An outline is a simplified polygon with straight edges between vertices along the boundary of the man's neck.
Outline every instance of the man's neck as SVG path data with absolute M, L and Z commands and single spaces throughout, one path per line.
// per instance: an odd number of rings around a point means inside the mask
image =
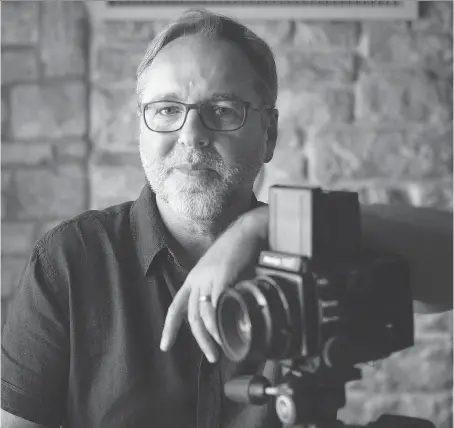
M 179 213 L 174 211 L 170 205 L 158 197 L 156 199 L 157 205 L 163 222 L 169 232 L 170 244 L 171 248 L 175 255 L 185 267 L 192 268 L 219 236 L 228 226 L 240 216 L 251 209 L 252 191 L 244 192 L 235 196 L 234 201 L 224 208 L 221 215 L 214 218 L 201 220 L 183 216 Z

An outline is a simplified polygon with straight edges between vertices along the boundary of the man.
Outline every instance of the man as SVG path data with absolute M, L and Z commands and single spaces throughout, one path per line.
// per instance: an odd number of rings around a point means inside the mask
M 138 71 L 137 91 L 140 109 L 140 155 L 148 182 L 137 201 L 98 211 L 87 212 L 57 227 L 39 241 L 22 276 L 17 294 L 5 326 L 2 349 L 2 426 L 7 427 L 198 427 L 255 427 L 278 426 L 272 407 L 254 408 L 236 405 L 223 399 L 222 384 L 232 375 L 249 371 L 258 367 L 236 366 L 226 360 L 212 339 L 219 341 L 213 320 L 214 304 L 222 289 L 236 279 L 255 258 L 266 242 L 267 207 L 259 207 L 252 191 L 253 182 L 261 166 L 272 158 L 277 136 L 277 79 L 272 53 L 263 41 L 236 22 L 204 12 L 193 12 L 185 15 L 170 25 L 152 42 Z M 369 227 L 381 236 L 391 220 L 378 227 Z M 385 241 L 382 246 L 386 249 L 396 249 Z M 188 324 L 182 321 L 187 310 Z

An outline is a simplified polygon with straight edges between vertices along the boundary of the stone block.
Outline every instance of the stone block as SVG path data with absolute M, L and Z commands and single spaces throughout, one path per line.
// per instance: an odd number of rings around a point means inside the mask
M 371 394 L 367 395 L 360 391 L 347 394 L 347 406 L 339 412 L 339 418 L 347 424 L 359 424 L 364 425 L 370 422 L 374 422 L 382 415 L 390 415 L 411 417 L 424 419 L 430 421 L 438 428 L 446 428 L 450 427 L 450 423 L 452 411 L 452 398 L 449 392 L 426 394 L 405 393 Z M 389 423 L 384 426 L 400 427 L 404 426 L 402 421 L 395 419 L 393 423 Z M 407 426 L 419 426 L 414 423 Z
M 44 236 L 44 234 L 45 234 L 59 225 L 64 221 L 68 219 L 63 219 L 65 220 L 59 220 L 47 221 L 38 223 L 37 227 L 36 228 L 36 234 L 35 236 L 36 240 L 37 240 Z
M 1 216 L 2 222 L 5 218 L 6 220 L 8 210 L 7 205 L 7 198 L 2 192 L 1 199 Z
M 110 45 L 120 45 L 131 44 L 136 46 L 140 44 L 145 49 L 147 44 L 169 23 L 169 21 L 163 20 L 141 21 L 123 20 L 116 20 L 114 21 L 108 21 L 100 22 L 95 35 L 99 44 Z
M 437 130 L 425 131 L 426 138 L 416 138 L 414 134 L 410 132 L 349 127 L 337 128 L 324 128 L 316 134 L 314 144 L 315 152 L 315 172 L 317 179 L 324 183 L 332 183 L 337 181 L 379 178 L 386 180 L 417 179 L 449 176 L 452 171 L 452 147 L 448 142 L 445 134 L 437 134 Z
M 445 34 L 414 32 L 402 23 L 382 23 L 371 22 L 363 24 L 363 30 L 359 50 L 362 55 L 370 60 L 374 67 L 399 68 L 406 68 L 410 69 L 421 68 L 446 76 L 452 69 L 452 34 Z
M 1 281 L 1 293 L 2 299 L 10 297 L 13 295 L 16 288 L 20 279 L 21 274 L 26 266 L 27 261 L 27 257 L 6 256 L 2 256 Z
M 9 112 L 9 101 L 7 97 L 6 92 L 2 86 L 1 95 L 1 139 L 4 140 L 7 136 L 8 132 L 7 131 L 9 120 L 10 113 Z
M 279 112 L 280 129 L 284 130 L 292 126 L 287 122 L 291 121 L 301 128 L 313 125 L 320 126 L 327 123 L 340 122 L 347 122 L 351 120 L 353 111 L 353 97 L 350 91 L 346 89 L 332 88 L 326 88 L 326 86 L 318 85 L 311 88 L 285 87 L 280 90 L 277 105 Z
M 52 162 L 53 158 L 52 147 L 51 143 L 37 143 L 33 144 L 21 143 L 12 143 L 8 144 L 2 144 L 1 149 L 1 165 L 27 165 L 32 166 Z
M 446 312 L 435 314 L 415 314 L 415 333 L 418 338 L 422 339 L 435 338 L 440 336 L 444 337 L 449 336 L 452 340 L 453 326 L 453 315 L 452 311 Z
M 2 84 L 8 84 L 16 82 L 33 80 L 38 78 L 38 62 L 36 52 L 32 49 L 25 49 L 21 50 L 6 50 L 2 52 L 1 64 L 2 68 L 1 80 Z
M 2 192 L 8 190 L 10 184 L 12 179 L 13 173 L 12 171 L 8 169 L 2 168 L 1 173 L 1 188 Z M 3 142 L 2 144 L 2 149 L 3 147 Z
M 17 218 L 22 220 L 31 219 L 29 220 L 55 219 L 68 218 L 76 215 L 87 209 L 85 202 L 87 200 L 86 189 L 86 179 L 83 167 L 78 164 L 62 164 L 53 169 L 38 168 L 27 170 L 17 170 L 15 176 L 15 183 L 17 191 L 16 197 L 18 202 L 17 213 Z
M 366 411 L 369 412 L 376 418 L 382 413 L 397 414 L 404 416 L 425 419 L 431 421 L 438 428 L 448 428 L 452 413 L 452 399 L 449 392 L 436 394 L 405 394 L 394 396 L 393 395 L 373 398 L 366 404 Z
M 1 229 L 2 234 L 1 249 L 2 255 L 27 255 L 31 251 L 34 240 L 34 231 L 35 227 L 34 222 L 2 222 Z
M 242 23 L 255 33 L 256 35 L 260 37 L 272 48 L 278 48 L 281 46 L 287 46 L 291 42 L 295 24 L 291 21 L 277 20 L 242 20 Z
M 424 184 L 420 186 L 420 197 L 419 206 L 430 207 L 443 210 L 453 211 L 453 185 L 452 181 L 447 181 L 429 182 Z
M 40 48 L 40 54 L 44 75 L 50 77 L 59 76 L 81 76 L 85 74 L 86 68 L 85 59 L 89 53 L 85 51 L 87 45 L 86 38 L 88 33 L 89 27 L 88 17 L 86 11 L 86 7 L 83 2 L 75 1 L 65 1 L 52 3 L 43 2 L 42 21 L 42 34 Z
M 359 30 L 359 24 L 352 22 L 336 22 L 312 23 L 301 21 L 296 21 L 295 26 L 295 31 L 293 37 L 293 43 L 295 47 L 303 51 L 312 50 L 320 50 L 331 51 L 338 48 L 345 49 L 353 49 L 356 47 Z
M 301 182 L 308 179 L 306 166 L 307 162 L 307 155 L 304 150 L 298 149 L 277 149 L 274 154 L 273 159 L 270 163 L 266 165 L 266 173 L 269 178 L 272 176 L 283 178 L 279 172 L 285 173 L 287 185 L 289 180 L 292 180 L 294 183 Z
M 413 347 L 394 354 L 379 363 L 368 379 L 370 390 L 374 392 L 386 391 L 401 392 L 434 392 L 448 390 L 452 388 L 453 375 L 452 370 L 452 341 L 441 340 L 437 341 L 434 340 L 416 343 Z
M 102 87 L 94 85 L 91 95 L 90 109 L 91 115 L 90 126 L 90 138 L 95 148 L 106 150 L 119 151 L 130 151 L 137 152 L 138 148 L 139 134 L 139 121 L 137 101 L 135 94 L 134 83 L 125 88 Z
M 443 32 L 452 34 L 453 28 L 453 3 L 450 1 L 424 1 L 419 3 L 419 11 L 420 13 L 419 18 L 411 23 L 413 29 L 419 31 Z
M 136 70 L 144 54 L 144 50 L 138 50 L 137 48 L 125 47 L 110 47 L 100 47 L 95 54 L 92 68 L 91 77 L 92 81 L 103 83 L 118 83 L 122 81 L 128 81 L 135 84 Z
M 16 45 L 33 44 L 38 41 L 39 33 L 39 11 L 41 6 L 40 2 L 22 1 L 3 1 L 1 7 L 1 41 L 2 45 Z
M 11 124 L 13 136 L 18 139 L 51 138 L 57 138 L 79 136 L 85 135 L 87 126 L 86 95 L 86 88 L 84 84 L 77 82 L 70 83 L 58 83 L 43 85 L 18 85 L 11 89 Z
M 262 170 L 258 176 L 254 186 L 254 192 L 258 200 L 267 203 L 269 196 L 269 188 L 274 185 L 309 185 L 313 184 L 307 179 L 308 175 L 308 162 L 307 155 L 303 152 L 295 151 L 297 152 L 291 151 L 290 156 L 286 159 L 290 159 L 285 169 L 283 168 L 281 162 L 277 160 L 267 164 Z
M 10 170 L 2 168 L 1 173 L 1 202 L 2 220 L 6 218 L 8 211 L 8 196 L 10 192 L 10 184 L 12 180 L 13 172 Z
M 359 194 L 360 203 L 365 204 L 381 204 L 404 205 L 413 205 L 412 193 L 405 186 L 399 187 L 398 183 L 397 185 L 381 185 L 375 184 L 355 189 Z
M 287 50 L 277 51 L 275 57 L 279 83 L 279 86 L 310 86 L 316 83 L 349 83 L 353 80 L 354 74 L 354 57 L 352 53 L 346 52 L 332 52 L 328 53 L 322 52 L 312 52 L 308 53 L 296 50 Z
M 265 165 L 261 193 L 263 202 L 268 200 L 268 189 L 271 185 L 278 184 L 282 184 L 293 185 L 306 182 L 309 178 L 309 170 L 310 154 L 308 151 L 308 141 L 311 137 L 308 134 L 308 126 L 303 125 L 304 121 L 299 116 L 297 107 L 294 112 L 283 110 L 280 115 L 278 141 L 271 162 Z M 289 114 L 296 114 L 293 117 Z M 301 112 L 301 117 L 305 114 Z
M 423 122 L 435 124 L 448 123 L 452 120 L 452 81 L 439 79 L 427 73 L 397 73 L 380 73 L 362 74 L 359 79 L 355 91 L 355 115 L 357 119 L 369 122 Z
M 144 173 L 138 156 L 121 154 L 97 153 L 90 162 L 89 170 L 91 187 L 90 192 L 91 196 L 90 209 L 101 209 L 130 200 L 135 200 L 139 195 L 141 190 L 146 182 Z
M 410 150 L 414 150 L 415 160 L 419 161 L 419 167 L 413 171 L 413 175 L 420 175 L 428 177 L 452 179 L 453 163 L 453 129 L 451 124 L 444 124 L 446 125 L 434 128 L 427 127 L 419 128 L 415 128 L 407 133 L 407 145 Z
M 58 161 L 79 160 L 85 159 L 87 157 L 89 148 L 89 144 L 82 140 L 73 140 L 68 141 L 63 141 L 58 143 L 54 145 L 54 151 Z

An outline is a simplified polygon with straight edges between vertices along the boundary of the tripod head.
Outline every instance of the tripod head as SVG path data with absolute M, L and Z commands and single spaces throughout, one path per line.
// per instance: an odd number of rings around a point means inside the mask
M 302 367 L 293 366 L 283 367 L 283 376 L 281 382 L 273 386 L 267 378 L 259 375 L 238 377 L 227 382 L 224 389 L 226 396 L 234 401 L 256 405 L 264 404 L 274 397 L 276 413 L 284 428 L 416 428 L 436 428 L 430 421 L 417 418 L 393 415 L 382 415 L 374 422 L 370 423 L 364 427 L 357 425 L 346 425 L 341 421 L 337 420 L 337 411 L 346 405 L 345 384 L 352 380 L 358 380 L 362 377 L 360 369 L 352 367 L 342 370 L 319 368 L 312 372 Z

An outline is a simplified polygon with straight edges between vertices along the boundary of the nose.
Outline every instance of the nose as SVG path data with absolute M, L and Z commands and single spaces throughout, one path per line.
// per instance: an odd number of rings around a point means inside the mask
M 184 124 L 180 131 L 179 138 L 179 142 L 189 147 L 198 148 L 202 148 L 208 146 L 210 142 L 209 135 L 209 131 L 203 124 L 199 115 L 198 111 L 195 109 L 191 109 L 188 113 Z

